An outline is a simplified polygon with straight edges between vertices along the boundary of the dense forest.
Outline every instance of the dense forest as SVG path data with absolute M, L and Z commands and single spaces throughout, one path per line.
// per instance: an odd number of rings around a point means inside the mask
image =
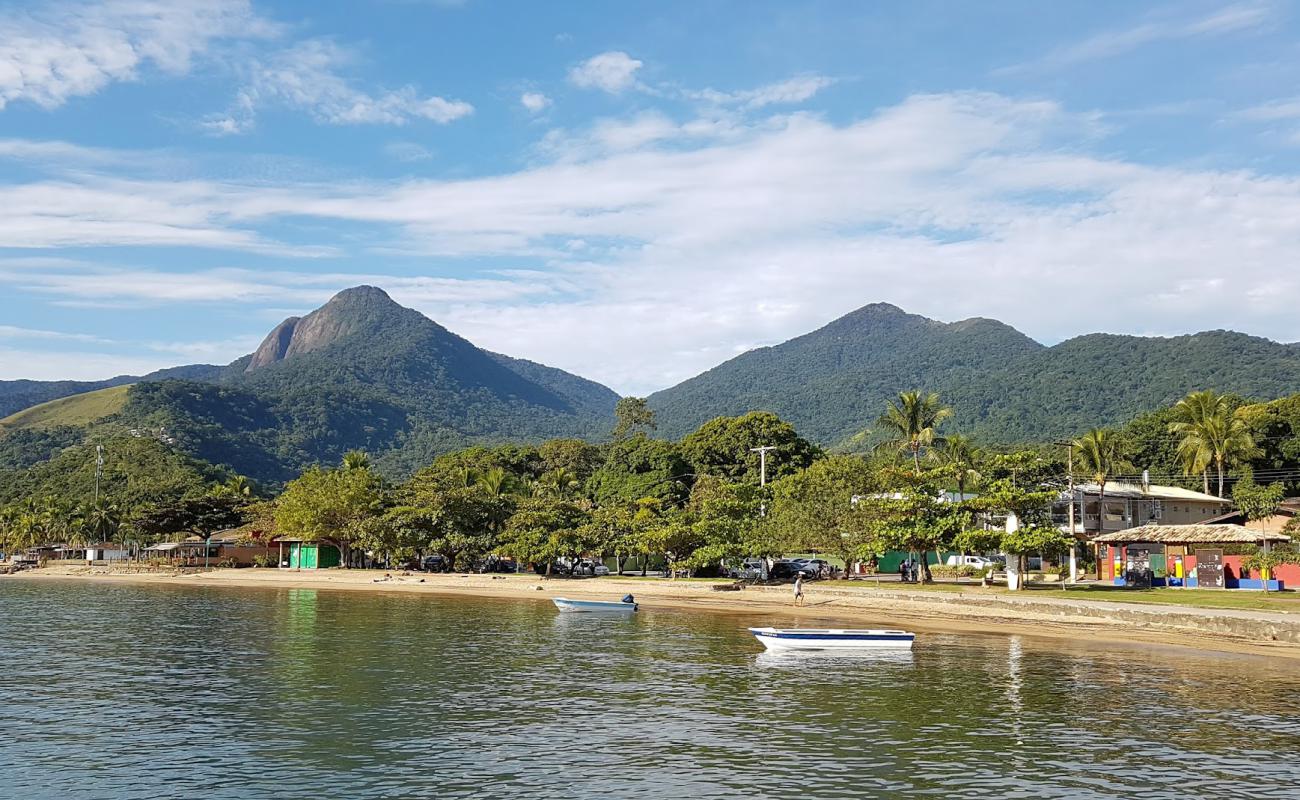
M 919 387 L 939 392 L 957 413 L 962 432 L 992 443 L 1021 444 L 1072 436 L 1092 426 L 1122 424 L 1136 415 L 1173 403 L 1191 391 L 1204 388 L 1259 399 L 1276 398 L 1300 390 L 1300 347 L 1225 331 L 1167 338 L 1093 334 L 1046 348 L 1003 323 L 979 318 L 948 324 L 909 314 L 884 303 L 856 310 L 818 330 L 776 346 L 753 350 L 649 398 L 666 435 L 681 436 L 714 416 L 739 414 L 752 409 L 769 410 L 794 423 L 807 437 L 825 446 L 836 446 L 872 427 L 881 398 Z
M 962 420 L 937 394 L 906 392 L 883 401 L 873 423 L 880 434 L 871 447 L 854 454 L 826 452 L 769 411 L 715 418 L 678 440 L 657 438 L 657 417 L 644 400 L 626 398 L 617 405 L 614 426 L 603 443 L 563 437 L 532 444 L 476 445 L 435 456 L 402 481 L 386 480 L 366 452 L 351 449 L 335 463 L 307 467 L 282 486 L 263 484 L 180 453 L 179 444 L 148 435 L 103 434 L 60 449 L 56 457 L 0 474 L 0 549 L 23 547 L 46 541 L 88 541 L 118 537 L 138 544 L 235 527 L 252 542 L 279 536 L 331 541 L 348 554 L 365 552 L 394 564 L 433 552 L 466 570 L 490 554 L 540 566 L 587 556 L 662 561 L 671 567 L 708 575 L 727 559 L 797 552 L 823 553 L 843 563 L 872 560 L 889 550 L 930 551 L 952 549 L 1063 556 L 1078 543 L 1052 523 L 1050 511 L 1067 481 L 1065 447 L 1051 444 L 1025 449 L 987 446 L 953 431 Z M 1300 395 L 1259 405 L 1203 390 L 1117 429 L 1090 429 L 1070 443 L 1076 479 L 1124 480 L 1147 468 L 1155 478 L 1218 491 L 1251 509 L 1269 509 L 1300 484 Z M 1282 547 L 1275 553 L 1253 554 L 1258 567 L 1297 557 Z M 991 521 L 1014 511 L 1024 525 L 1012 534 Z M 52 429 L 47 440 L 28 438 L 34 447 L 56 449 L 64 431 Z M 766 475 L 755 449 L 767 447 Z M 956 490 L 956 501 L 944 500 L 944 490 Z

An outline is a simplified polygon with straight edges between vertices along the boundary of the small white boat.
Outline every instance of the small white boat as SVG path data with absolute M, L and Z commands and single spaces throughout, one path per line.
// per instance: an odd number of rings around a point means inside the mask
M 864 629 L 782 629 L 770 627 L 761 627 L 748 629 L 767 649 L 775 651 L 792 650 L 848 650 L 888 648 L 893 649 L 911 649 L 915 637 L 914 633 L 898 630 Z
M 601 601 L 579 600 L 557 597 L 552 601 L 561 612 L 604 612 L 631 613 L 637 611 L 639 605 L 635 602 L 617 601 Z

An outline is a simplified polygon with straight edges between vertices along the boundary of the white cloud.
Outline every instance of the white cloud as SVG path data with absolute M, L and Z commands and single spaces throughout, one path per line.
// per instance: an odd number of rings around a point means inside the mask
M 246 39 L 271 36 L 276 26 L 255 14 L 246 0 L 111 0 L 102 3 L 54 2 L 26 12 L 12 11 L 0 20 L 0 109 L 15 101 L 27 101 L 47 109 L 56 108 L 73 98 L 94 94 L 112 82 L 137 80 L 146 67 L 172 76 L 187 73 L 195 57 L 205 54 L 218 40 L 236 38 Z
M 310 308 L 344 285 L 376 283 L 484 347 L 568 368 L 628 392 L 647 392 L 701 371 L 744 346 L 796 336 L 868 302 L 882 299 L 943 320 L 978 315 L 1000 318 L 1047 342 L 1092 329 L 1132 332 L 1231 327 L 1290 341 L 1300 339 L 1300 278 L 1291 277 L 1300 235 L 1300 179 L 1239 171 L 1147 166 L 1089 152 L 1098 134 L 1095 115 L 1071 113 L 1054 103 L 979 93 L 919 95 L 843 124 L 803 113 L 707 124 L 649 113 L 552 138 L 548 157 L 517 172 L 464 179 L 254 184 L 112 180 L 90 175 L 8 187 L 0 215 L 0 238 L 48 248 L 74 244 L 207 242 L 229 250 L 285 247 L 272 236 L 280 223 L 320 224 L 316 245 L 367 259 L 373 246 L 439 256 L 439 265 L 514 258 L 529 270 L 467 278 L 386 276 L 318 262 L 310 270 L 108 270 L 100 267 L 0 265 L 0 280 L 9 288 L 78 302 L 232 303 Z M 327 238 L 332 228 L 347 229 L 351 240 Z
M 255 59 L 248 68 L 250 82 L 239 92 L 229 111 L 205 120 L 203 125 L 209 132 L 222 135 L 242 133 L 251 128 L 258 108 L 269 105 L 304 111 L 321 123 L 337 125 L 375 124 L 401 126 L 420 119 L 443 125 L 470 115 L 475 108 L 464 101 L 422 94 L 413 85 L 376 93 L 369 93 L 355 87 L 341 72 L 356 60 L 353 53 L 326 39 L 309 39 L 261 59 Z
M 1288 98 L 1257 105 L 1243 110 L 1237 114 L 1239 118 L 1252 121 L 1268 122 L 1300 119 L 1300 98 Z
M 619 93 L 633 86 L 637 71 L 643 66 L 643 62 L 621 51 L 609 51 L 597 55 L 572 68 L 569 73 L 569 81 L 578 87 L 599 89 L 611 93 Z
M 1192 17 L 1149 16 L 1147 20 L 1126 28 L 1108 30 L 1069 45 L 1055 49 L 1037 61 L 1001 68 L 999 73 L 1012 73 L 1045 68 L 1052 69 L 1117 56 L 1152 43 L 1218 36 L 1252 30 L 1269 24 L 1277 15 L 1272 2 L 1243 2 L 1222 7 L 1209 13 Z
M 529 91 L 520 95 L 520 104 L 527 110 L 532 113 L 539 113 L 552 105 L 552 100 L 544 94 L 539 92 Z
M 818 75 L 804 75 L 759 87 L 755 89 L 728 93 L 712 90 L 688 93 L 693 98 L 720 105 L 737 105 L 751 109 L 755 109 L 777 104 L 794 104 L 808 100 L 820 91 L 835 82 L 832 78 Z
M 40 329 L 34 329 L 8 325 L 0 325 L 0 339 L 22 339 L 60 341 L 69 341 L 109 344 L 113 341 L 94 335 L 73 333 Z

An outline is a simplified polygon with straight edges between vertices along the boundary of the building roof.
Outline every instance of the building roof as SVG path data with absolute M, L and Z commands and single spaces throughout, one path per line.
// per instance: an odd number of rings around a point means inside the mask
M 1266 539 L 1271 542 L 1290 542 L 1290 536 L 1253 530 L 1240 525 L 1226 524 L 1194 524 L 1190 525 L 1146 525 L 1096 536 L 1091 541 L 1097 543 L 1118 543 L 1147 542 L 1181 544 L 1220 544 L 1237 543 L 1260 544 Z
M 1142 498 L 1166 500 L 1193 501 L 1227 505 L 1231 503 L 1228 499 L 1180 487 L 1150 484 L 1145 485 L 1110 481 L 1105 483 L 1105 493 L 1107 497 L 1120 498 Z M 1077 490 L 1085 494 L 1099 494 L 1099 489 L 1096 483 L 1077 484 Z

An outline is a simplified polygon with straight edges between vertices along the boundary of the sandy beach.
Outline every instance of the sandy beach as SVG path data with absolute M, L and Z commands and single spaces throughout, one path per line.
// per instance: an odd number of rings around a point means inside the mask
M 4 576 L 0 580 L 19 581 L 89 580 L 139 584 L 217 587 L 312 588 L 324 590 L 419 593 L 536 600 L 560 596 L 609 599 L 632 593 L 645 608 L 673 608 L 724 614 L 773 617 L 780 624 L 863 626 L 904 626 L 921 631 L 982 632 L 1102 642 L 1152 644 L 1300 659 L 1300 615 L 1277 612 L 1198 608 L 1049 597 L 1039 593 L 1013 596 L 972 588 L 962 591 L 940 592 L 822 582 L 807 585 L 807 605 L 793 607 L 790 586 L 748 586 L 740 591 L 716 591 L 709 582 L 607 577 L 587 580 L 547 579 L 535 575 L 409 574 L 371 570 L 292 571 L 272 569 L 228 569 L 189 573 L 130 573 L 80 565 L 60 565 Z

